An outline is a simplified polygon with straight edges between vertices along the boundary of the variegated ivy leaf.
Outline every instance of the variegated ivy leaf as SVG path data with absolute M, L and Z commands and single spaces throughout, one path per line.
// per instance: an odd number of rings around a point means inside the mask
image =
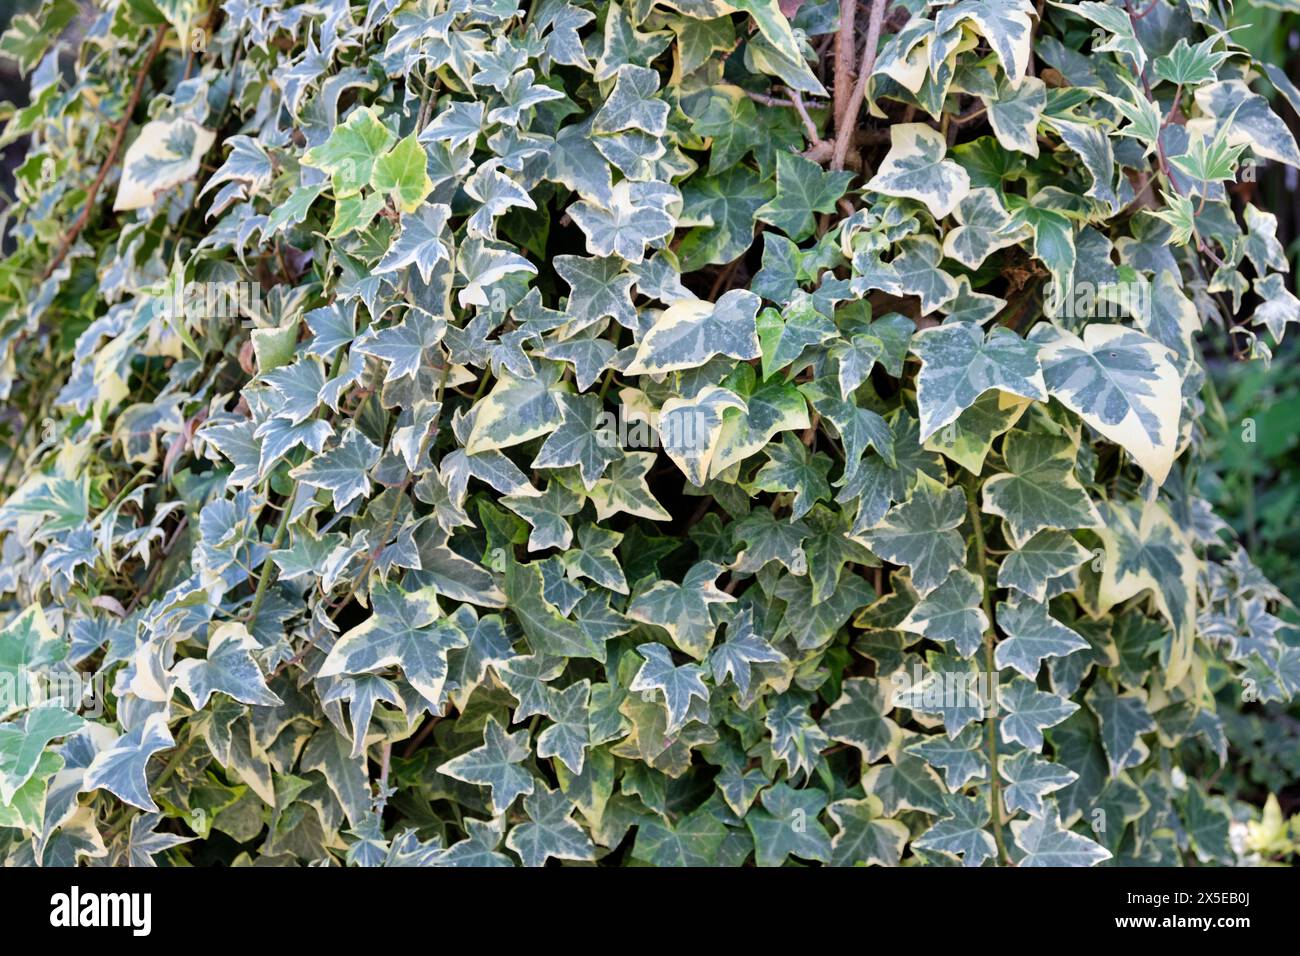
M 1044 813 L 1027 820 L 1018 820 L 1011 823 L 1016 844 L 1024 854 L 1017 864 L 1021 867 L 1033 867 L 1092 866 L 1111 858 L 1112 854 L 1091 839 L 1062 828 L 1057 807 L 1049 803 Z
M 713 459 L 720 445 L 725 412 L 730 409 L 745 410 L 746 404 L 740 397 L 724 388 L 709 385 L 692 399 L 672 398 L 660 410 L 658 425 L 660 439 L 665 451 L 694 485 L 702 486 L 713 468 Z
M 947 149 L 945 140 L 937 130 L 923 124 L 894 124 L 890 127 L 891 147 L 872 178 L 864 188 L 888 195 L 915 199 L 925 204 L 936 218 L 947 216 L 970 191 L 970 180 L 966 170 L 955 162 L 944 158 Z
M 954 738 L 946 734 L 925 736 L 914 741 L 905 748 L 908 753 L 921 757 L 933 765 L 943 770 L 945 782 L 949 790 L 955 793 L 971 779 L 983 780 L 988 778 L 988 758 L 984 750 L 985 736 L 979 724 L 969 724 Z
M 519 796 L 533 794 L 536 781 L 530 770 L 522 764 L 531 754 L 526 730 L 507 734 L 495 717 L 489 715 L 484 726 L 484 744 L 446 762 L 437 768 L 437 772 L 469 783 L 488 786 L 493 814 L 498 816 L 504 813 Z
M 929 236 L 908 237 L 899 243 L 899 252 L 890 264 L 900 294 L 919 296 L 922 314 L 928 314 L 955 297 L 959 290 L 956 280 L 938 266 L 942 256 L 942 250 L 937 240 Z
M 1122 446 L 1158 484 L 1164 481 L 1176 455 L 1178 426 L 1182 406 L 1181 381 L 1167 349 L 1141 333 L 1123 327 L 1093 324 L 1085 328 L 1083 338 L 1051 325 L 1037 325 L 1030 338 L 1039 345 L 1044 380 L 1050 393 L 1103 435 Z
M 913 492 L 906 501 L 891 508 L 880 523 L 860 537 L 874 553 L 892 563 L 909 566 L 913 585 L 920 594 L 927 595 L 948 579 L 952 571 L 963 564 L 967 547 L 956 530 L 962 523 L 967 512 L 965 497 L 960 488 L 946 488 L 928 475 L 920 474 Z
M 913 847 L 922 850 L 932 850 L 961 857 L 963 866 L 978 867 L 987 859 L 995 857 L 997 850 L 995 839 L 987 828 L 991 817 L 988 801 L 981 796 L 968 796 L 953 794 L 948 796 L 944 815 L 921 836 L 913 841 Z
M 179 118 L 169 121 L 152 121 L 145 124 L 127 150 L 122 163 L 123 172 L 113 206 L 115 211 L 135 210 L 149 206 L 163 193 L 196 175 L 203 157 L 215 141 L 216 133 L 188 119 Z
M 601 135 L 631 129 L 637 129 L 653 136 L 660 136 L 665 133 L 670 104 L 656 98 L 659 88 L 659 78 L 655 71 L 628 63 L 620 68 L 609 96 L 593 118 L 593 132 Z
M 1112 774 L 1116 776 L 1125 769 L 1143 764 L 1149 754 L 1148 748 L 1141 738 L 1141 734 L 1154 732 L 1157 728 L 1142 694 L 1120 694 L 1106 681 L 1098 680 L 1090 688 L 1085 698 L 1089 708 L 1097 718 L 1102 746 L 1105 750 Z
M 973 270 L 978 269 L 987 257 L 998 250 L 1018 243 L 1022 237 L 1012 225 L 1012 217 L 1004 208 L 996 192 L 988 187 L 973 188 L 955 207 L 953 217 L 959 225 L 948 231 L 943 240 L 943 254 Z
M 955 323 L 923 330 L 912 338 L 911 350 L 923 363 L 918 378 L 918 405 L 921 422 L 921 441 L 925 440 L 953 421 L 990 388 L 1045 402 L 1048 394 L 1039 360 L 1039 346 L 999 325 L 986 334 L 976 323 Z
M 1000 587 L 1013 588 L 1039 602 L 1045 602 L 1049 583 L 1076 568 L 1088 559 L 1090 552 L 1069 535 L 1060 531 L 1040 531 L 1005 557 L 999 567 L 997 583 Z
M 1185 38 L 1180 38 L 1168 53 L 1155 59 L 1153 65 L 1154 74 L 1170 82 L 1192 88 L 1216 80 L 1216 70 L 1229 55 L 1226 51 L 1217 51 L 1212 48 L 1218 44 L 1220 37 L 1212 36 L 1193 46 Z
M 581 774 L 585 763 L 585 755 L 590 743 L 588 716 L 590 693 L 590 681 L 578 681 L 561 691 L 551 691 L 548 697 L 550 703 L 546 714 L 553 722 L 537 736 L 537 756 L 543 758 L 556 757 L 575 774 Z
M 903 822 L 883 816 L 883 805 L 879 799 L 870 795 L 861 800 L 841 800 L 831 804 L 826 811 L 839 828 L 831 842 L 831 866 L 857 866 L 866 865 L 897 866 L 910 835 L 908 827 Z
M 429 352 L 443 339 L 447 326 L 445 321 L 433 318 L 422 311 L 410 311 L 401 323 L 378 331 L 353 344 L 353 349 L 358 353 L 375 357 L 389 363 L 384 379 L 385 383 L 416 377 Z
M 32 604 L 12 618 L 0 631 L 0 680 L 9 691 L 0 701 L 0 717 L 7 717 L 26 708 L 31 701 L 40 699 L 36 682 L 39 671 L 67 657 L 69 648 L 50 625 L 41 604 Z
M 994 389 L 983 394 L 954 421 L 941 429 L 924 442 L 924 449 L 940 453 L 959 464 L 972 474 L 979 475 L 997 437 L 1011 429 L 1022 417 L 1033 402 L 1012 393 Z
M 661 644 L 648 643 L 638 646 L 637 653 L 645 660 L 628 687 L 634 693 L 658 692 L 668 717 L 666 733 L 671 735 L 681 728 L 687 718 L 693 697 L 705 703 L 709 700 L 709 691 L 703 680 L 704 671 L 699 665 L 690 663 L 678 666 L 673 662 L 670 651 Z
M 564 414 L 555 385 L 559 369 L 552 369 L 549 374 L 545 371 L 530 379 L 518 379 L 503 370 L 496 386 L 474 409 L 474 423 L 464 447 L 469 454 L 513 446 L 556 430 L 564 420 Z
M 1012 543 L 1020 547 L 1035 534 L 1045 529 L 1064 530 L 1097 526 L 1100 522 L 1096 509 L 1074 473 L 1076 448 L 1068 437 L 1012 430 L 1003 439 L 1003 456 L 1007 471 L 992 477 L 983 485 L 982 510 L 986 513 L 998 515 L 1004 519 Z
M 406 214 L 418 210 L 435 186 L 426 171 L 426 154 L 414 133 L 400 140 L 389 150 L 375 160 L 371 176 L 371 185 L 380 192 L 389 194 L 398 208 Z
M 765 452 L 769 459 L 755 475 L 754 488 L 763 491 L 793 493 L 794 497 L 791 506 L 791 519 L 796 520 L 806 515 L 816 501 L 830 498 L 830 487 L 827 481 L 827 475 L 832 464 L 826 456 L 810 454 L 804 444 L 789 433 L 784 433 L 780 444 L 767 445 Z
M 671 520 L 671 515 L 666 512 L 651 492 L 646 480 L 646 475 L 655 459 L 655 454 L 648 452 L 630 452 L 615 460 L 609 467 L 605 475 L 589 489 L 589 497 L 596 509 L 598 520 L 604 520 L 614 514 L 624 513 L 654 520 Z
M 82 718 L 58 706 L 38 706 L 27 711 L 21 721 L 0 724 L 0 805 L 17 808 L 26 802 L 24 790 L 30 782 L 35 782 L 41 795 L 46 789 L 40 782 L 41 765 L 46 747 L 53 741 L 81 730 L 84 723 Z M 46 773 L 47 777 L 58 770 L 55 766 Z
M 159 813 L 148 813 L 132 817 L 128 839 L 128 858 L 132 867 L 157 867 L 154 857 L 176 846 L 191 842 L 196 838 L 169 833 L 160 833 L 155 830 L 163 816 Z
M 570 287 L 566 315 L 571 316 L 577 330 L 597 322 L 603 318 L 610 317 L 626 328 L 633 329 L 637 328 L 637 315 L 631 299 L 631 291 L 637 278 L 624 270 L 625 263 L 617 257 L 587 258 L 576 256 L 558 256 L 553 261 L 554 268 Z
M 1001 64 L 1008 82 L 1013 86 L 1019 85 L 1024 78 L 1030 62 L 1032 33 L 1031 24 L 1034 9 L 1029 0 L 962 0 L 942 9 L 936 19 L 937 29 L 945 33 L 964 21 L 971 23 L 986 40 Z
M 732 680 L 743 697 L 748 695 L 756 665 L 781 663 L 787 660 L 786 656 L 755 630 L 752 609 L 747 608 L 736 615 L 727 626 L 727 637 L 723 643 L 715 645 L 709 655 L 709 670 L 716 685 L 728 678 Z
M 919 758 L 908 754 L 901 754 L 888 762 L 874 765 L 863 777 L 862 784 L 864 790 L 880 797 L 887 815 L 894 816 L 901 810 L 912 810 L 932 814 L 942 813 L 947 796 L 943 783 L 931 767 Z
M 635 858 L 658 866 L 705 867 L 718 865 L 720 851 L 730 832 L 714 809 L 706 804 L 670 824 L 654 814 L 638 819 L 636 840 L 632 852 Z
M 402 216 L 400 233 L 374 268 L 375 274 L 385 274 L 414 264 L 425 283 L 429 283 L 438 264 L 449 258 L 449 251 L 444 239 L 444 233 L 451 210 L 447 205 L 440 203 L 430 203 L 419 206 L 414 212 Z
M 762 350 L 762 378 L 769 379 L 796 360 L 808 349 L 834 337 L 836 333 L 834 324 L 808 301 L 804 300 L 795 304 L 784 316 L 774 309 L 764 309 L 755 322 Z
M 11 865 L 869 865 L 1218 864 L 1241 862 L 1231 826 L 1254 813 L 1275 721 L 1300 684 L 1285 600 L 1213 511 L 1253 482 L 1201 467 L 1223 437 L 1215 390 L 1228 350 L 1283 365 L 1300 306 L 1287 271 L 1292 221 L 1263 200 L 1228 202 L 1236 174 L 1276 206 L 1278 163 L 1300 163 L 1293 135 L 1267 98 L 1300 107 L 1283 65 L 1258 61 L 1217 7 L 1136 1 L 937 0 L 862 11 L 846 47 L 839 4 L 776 0 L 545 2 L 224 3 L 215 43 L 192 49 L 201 10 L 189 0 L 107 5 L 79 56 L 60 55 L 74 0 L 32 0 L 0 41 L 30 87 L 5 132 L 27 145 L 7 208 L 0 326 L 0 864 Z M 1276 863 L 1283 821 L 1266 806 L 1242 851 Z M 1267 553 L 1286 483 L 1274 481 L 1250 531 Z M 1254 376 L 1221 394 L 1233 419 L 1269 390 Z M 1285 444 L 1279 402 L 1252 451 Z M 834 68 L 870 39 L 868 76 Z M 1231 720 L 1238 683 L 1263 707 Z M 77 679 L 106 700 L 76 700 Z
M 827 803 L 824 791 L 817 789 L 794 789 L 782 781 L 760 795 L 761 809 L 755 808 L 745 815 L 745 822 L 754 839 L 756 864 L 760 866 L 780 866 L 791 856 L 810 861 L 830 862 L 832 853 L 831 838 L 819 821 L 819 816 Z
M 365 621 L 343 634 L 331 649 L 318 673 L 320 677 L 374 672 L 392 666 L 400 668 L 408 683 L 435 709 L 441 705 L 444 682 L 447 676 L 447 651 L 467 646 L 468 638 L 451 619 L 442 618 L 435 586 L 407 592 L 399 587 L 385 587 L 371 592 L 373 612 Z
M 374 173 L 376 161 L 389 150 L 395 138 L 371 108 L 363 106 L 354 110 L 343 123 L 334 128 L 326 142 L 307 151 L 302 158 L 303 164 L 320 169 L 331 175 L 335 196 L 340 198 L 357 193 L 362 187 L 370 184 Z
M 745 290 L 733 290 L 724 294 L 716 303 L 692 299 L 675 302 L 664 311 L 640 340 L 635 354 L 625 371 L 629 374 L 653 374 L 699 367 L 716 355 L 720 354 L 743 360 L 758 358 L 761 353 L 755 322 L 760 302 L 757 296 Z
M 921 635 L 935 641 L 951 642 L 961 656 L 971 657 L 980 646 L 989 624 L 987 616 L 981 607 L 983 592 L 980 580 L 968 571 L 959 569 L 952 572 L 943 583 L 914 606 L 898 626 L 902 630 Z
M 502 497 L 501 502 L 527 521 L 533 527 L 527 543 L 530 551 L 540 551 L 555 547 L 568 548 L 572 540 L 573 531 L 565 519 L 580 512 L 584 498 L 553 479 L 541 496 L 524 495 Z
M 1136 21 L 1122 8 L 1094 0 L 1085 0 L 1079 3 L 1066 3 L 1053 0 L 1053 5 L 1067 9 L 1087 19 L 1112 36 L 1104 42 L 1097 44 L 1092 48 L 1095 53 L 1114 51 L 1123 53 L 1130 57 L 1139 74 L 1146 69 L 1147 59 L 1145 49 L 1136 34 Z
M 801 431 L 809 426 L 807 403 L 798 389 L 790 384 L 768 380 L 744 396 L 743 404 L 735 408 L 724 409 L 720 431 L 709 464 L 709 478 L 716 477 L 728 468 L 765 448 L 776 434 L 786 431 Z M 745 370 L 749 366 L 740 366 L 739 372 Z
M 537 273 L 536 266 L 520 255 L 479 238 L 471 237 L 459 246 L 456 263 L 458 272 L 465 278 L 465 285 L 457 294 L 457 300 L 461 306 L 490 306 L 488 288 L 508 276 L 520 273 Z
M 756 217 L 777 227 L 797 242 L 807 239 L 814 231 L 814 213 L 833 213 L 837 201 L 843 194 L 853 177 L 853 173 L 842 171 L 825 171 L 817 164 L 797 154 L 781 152 L 777 154 L 776 196 L 756 211 Z
M 627 610 L 628 618 L 647 624 L 653 624 L 667 631 L 678 648 L 697 660 L 703 660 L 712 644 L 715 627 L 709 609 L 710 604 L 732 602 L 734 598 L 716 587 L 715 581 L 724 569 L 708 562 L 701 562 L 690 569 L 680 585 L 671 581 L 659 581 L 633 599 Z
M 970 284 L 970 277 L 962 275 L 957 278 L 957 291 L 953 298 L 941 304 L 940 310 L 947 315 L 944 321 L 961 322 L 974 322 L 983 325 L 1000 313 L 1007 304 L 1007 301 L 986 293 L 972 291 Z
M 1261 95 L 1253 93 L 1241 79 L 1226 79 L 1197 88 L 1195 92 L 1196 105 L 1204 115 L 1213 119 L 1213 128 L 1223 126 L 1228 127 L 1228 143 L 1232 145 L 1247 145 L 1255 155 L 1300 168 L 1300 152 L 1294 136 L 1284 122 L 1269 108 L 1268 101 Z M 1189 133 L 1210 132 L 1204 129 L 1207 124 L 1201 120 L 1198 130 L 1189 125 Z
M 564 468 L 577 466 L 584 486 L 590 492 L 609 466 L 622 458 L 616 435 L 606 426 L 604 409 L 595 395 L 574 395 L 560 392 L 553 395 L 561 411 L 561 421 L 543 443 L 532 463 L 532 468 Z
M 1149 592 L 1156 605 L 1173 629 L 1173 639 L 1160 651 L 1167 688 L 1181 682 L 1191 665 L 1195 623 L 1190 613 L 1195 606 L 1196 564 L 1192 548 L 1183 531 L 1161 504 L 1155 503 L 1123 505 L 1107 502 L 1100 505 L 1103 523 L 1097 530 L 1105 551 L 1097 600 L 1100 608 L 1106 610 L 1136 595 Z
M 1018 87 L 1013 87 L 1006 82 L 1000 83 L 994 96 L 983 98 L 990 124 L 999 142 L 1005 149 L 1021 152 L 1035 158 L 1039 156 L 1038 127 L 1047 104 L 1046 85 L 1036 77 L 1026 77 Z
M 1007 636 L 996 645 L 995 662 L 999 668 L 1012 667 L 1028 678 L 1035 679 L 1044 659 L 1061 657 L 1089 648 L 1088 642 L 1076 632 L 1052 617 L 1046 604 L 1024 598 L 1013 603 L 1000 602 L 995 609 L 997 625 Z
M 482 238 L 494 238 L 496 230 L 495 221 L 514 207 L 535 211 L 536 206 L 526 191 L 493 164 L 481 165 L 465 183 L 465 193 L 481 205 L 467 223 L 468 234 Z
M 516 865 L 512 859 L 498 851 L 505 831 L 506 822 L 502 816 L 488 820 L 465 819 L 468 834 L 467 838 L 452 845 L 438 855 L 436 865 L 454 867 L 512 867 Z
M 586 236 L 588 252 L 596 256 L 616 255 L 631 263 L 640 263 L 645 256 L 646 246 L 671 234 L 676 224 L 668 209 L 682 200 L 675 187 L 659 182 L 634 182 L 623 180 L 614 186 L 608 207 L 602 207 L 583 199 L 570 207 L 569 214 Z
M 1032 681 L 1018 676 L 1000 690 L 999 704 L 1003 711 L 998 720 L 999 733 L 1006 743 L 1017 743 L 1029 750 L 1041 753 L 1043 745 L 1043 729 L 1057 725 L 1079 709 L 1079 705 L 1053 694 L 1039 691 Z
M 212 694 L 219 691 L 243 703 L 259 706 L 277 706 L 284 702 L 266 685 L 266 679 L 251 652 L 260 649 L 260 644 L 242 623 L 224 623 L 209 635 L 206 659 L 188 658 L 177 663 L 172 672 L 177 686 L 185 693 L 197 710 L 205 707 Z
M 1300 300 L 1286 286 L 1283 276 L 1277 273 L 1253 280 L 1253 291 L 1262 299 L 1251 320 L 1253 324 L 1262 324 L 1276 343 L 1281 342 L 1288 326 L 1293 325 L 1300 325 Z
M 892 684 L 882 678 L 854 678 L 843 683 L 841 696 L 826 712 L 820 721 L 822 729 L 831 739 L 845 743 L 857 749 L 867 764 L 878 760 L 895 746 L 901 738 L 901 731 L 897 724 L 886 716 L 894 709 L 892 701 Z
M 379 461 L 380 451 L 358 428 L 352 428 L 345 433 L 334 448 L 314 457 L 291 472 L 292 476 L 310 485 L 328 490 L 331 494 L 335 510 L 341 510 L 355 498 L 367 495 L 370 490 L 369 470 Z
M 159 751 L 175 747 L 175 741 L 167 726 L 165 713 L 153 713 L 137 726 L 97 753 L 86 769 L 81 785 L 82 792 L 103 788 L 123 801 L 146 811 L 157 811 L 158 808 L 149 792 L 146 774 L 146 766 L 151 756 Z
M 1007 812 L 1013 814 L 1021 809 L 1034 818 L 1041 818 L 1047 813 L 1055 811 L 1050 801 L 1045 804 L 1044 797 L 1048 794 L 1061 790 L 1078 779 L 1078 774 L 1064 766 L 1041 757 L 1029 750 L 1022 750 L 1010 756 L 1004 755 L 998 758 L 998 773 L 1004 781 L 1003 796 Z

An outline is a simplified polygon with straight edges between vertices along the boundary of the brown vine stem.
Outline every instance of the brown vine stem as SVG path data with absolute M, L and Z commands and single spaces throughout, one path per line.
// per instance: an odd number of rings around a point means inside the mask
M 831 163 L 832 170 L 843 170 L 860 108 L 865 95 L 865 88 L 875 63 L 884 14 L 890 0 L 872 0 L 865 45 L 853 90 L 841 113 L 837 111 L 836 132 Z M 839 93 L 838 81 L 835 92 Z M 837 77 L 839 71 L 837 62 Z
M 855 54 L 855 27 L 857 0 L 841 0 L 839 28 L 835 37 L 835 50 L 833 104 L 833 109 L 837 124 L 836 129 L 838 135 L 840 118 L 846 116 L 851 85 Z
M 986 747 L 989 763 L 990 785 L 990 814 L 998 856 L 998 865 L 1008 865 L 1009 860 L 1002 831 L 1001 788 L 997 764 L 997 731 L 996 702 L 998 670 L 995 663 L 995 645 L 994 615 L 988 588 L 987 571 L 987 550 L 980 513 L 976 500 L 974 488 L 967 486 L 965 490 L 976 550 L 977 570 L 981 585 L 983 607 L 988 623 L 984 637 L 985 651 L 985 667 L 990 685 L 990 690 L 986 720 Z
M 137 75 L 134 86 L 123 116 L 117 124 L 115 137 L 112 146 L 87 194 L 84 206 L 79 216 L 63 239 L 55 255 L 45 269 L 42 280 L 48 279 L 63 261 L 79 234 L 88 223 L 93 210 L 98 192 L 106 178 L 109 171 L 115 165 L 126 135 L 132 116 L 139 101 L 150 69 L 166 38 L 166 27 L 159 27 Z

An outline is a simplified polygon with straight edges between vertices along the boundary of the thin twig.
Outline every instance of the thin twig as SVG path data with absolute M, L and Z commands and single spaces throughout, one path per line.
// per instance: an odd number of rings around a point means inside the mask
M 799 91 L 790 88 L 788 91 L 792 104 L 804 125 L 809 141 L 815 144 L 821 140 L 816 127 L 809 115 Z
M 154 40 L 137 74 L 135 83 L 123 116 L 117 125 L 113 144 L 87 194 L 82 212 L 64 237 L 57 252 L 51 259 L 43 274 L 43 280 L 48 279 L 62 263 L 79 234 L 88 223 L 95 204 L 96 197 L 111 168 L 115 165 L 133 114 L 142 94 L 143 87 L 153 62 L 161 48 L 166 36 L 166 27 L 159 27 Z

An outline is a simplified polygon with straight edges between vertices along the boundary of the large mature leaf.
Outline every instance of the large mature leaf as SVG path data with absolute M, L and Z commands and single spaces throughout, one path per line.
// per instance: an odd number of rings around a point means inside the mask
M 1100 607 L 1106 609 L 1137 594 L 1148 592 L 1173 629 L 1173 639 L 1162 651 L 1166 686 L 1172 686 L 1180 681 L 1191 665 L 1194 621 L 1190 612 L 1195 605 L 1196 567 L 1192 548 L 1183 531 L 1163 507 L 1155 503 L 1125 507 L 1106 502 L 1101 508 L 1103 523 L 1097 532 L 1106 548 L 1097 600 Z
M 524 807 L 528 820 L 512 828 L 506 839 L 507 846 L 519 855 L 525 866 L 535 867 L 544 865 L 547 859 L 587 861 L 593 859 L 594 848 L 588 836 L 570 817 L 575 804 L 561 791 L 542 788 L 524 797 Z
M 1031 338 L 1041 346 L 1042 376 L 1048 391 L 1104 436 L 1121 445 L 1156 482 L 1164 482 L 1177 452 L 1177 432 L 1181 409 L 1181 382 L 1168 350 L 1145 335 L 1122 327 L 1095 324 L 1087 326 L 1082 339 L 1063 329 L 1046 325 L 1036 326 Z

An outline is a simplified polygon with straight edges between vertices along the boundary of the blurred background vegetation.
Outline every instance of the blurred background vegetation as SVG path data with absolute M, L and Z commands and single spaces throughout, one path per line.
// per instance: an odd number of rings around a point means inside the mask
M 1291 336 L 1268 363 L 1233 360 L 1226 335 L 1205 335 L 1207 429 L 1212 444 L 1199 488 L 1234 530 L 1257 565 L 1292 602 L 1300 600 L 1300 336 Z M 1203 778 L 1214 790 L 1262 810 L 1262 819 L 1251 823 L 1246 848 L 1253 858 L 1275 863 L 1300 857 L 1300 705 L 1242 703 L 1235 683 L 1221 688 L 1218 702 L 1231 750 L 1226 767 L 1207 755 Z M 1300 86 L 1300 0 L 1237 0 L 1231 24 L 1235 39 Z M 1292 263 L 1292 282 L 1300 293 L 1300 171 L 1271 162 L 1258 166 L 1255 176 L 1232 187 L 1239 208 L 1250 202 L 1278 217 L 1278 234 Z M 26 85 L 11 61 L 0 59 L 0 104 L 25 105 Z M 24 143 L 9 143 L 0 149 L 0 218 L 12 185 L 11 172 L 22 161 Z M 0 4 L 0 33 L 13 15 L 35 8 L 36 0 L 5 0 Z M 1300 117 L 1292 105 L 1273 93 L 1274 107 L 1300 140 Z M 1282 639 L 1300 645 L 1300 611 L 1292 603 L 1278 615 L 1295 626 Z M 1259 818 L 1261 811 L 1238 805 L 1238 809 Z

